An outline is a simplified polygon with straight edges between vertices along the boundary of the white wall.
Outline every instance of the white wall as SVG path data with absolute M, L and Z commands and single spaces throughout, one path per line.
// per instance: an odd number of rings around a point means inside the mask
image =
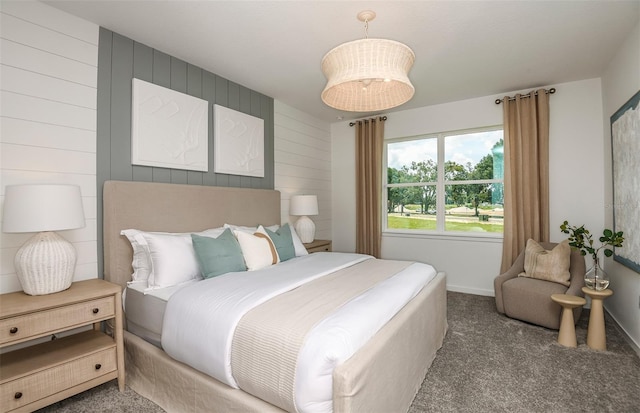
M 551 85 L 558 90 L 550 99 L 550 205 L 551 241 L 559 241 L 565 238 L 558 226 L 566 219 L 575 224 L 584 224 L 593 231 L 601 231 L 604 224 L 604 194 L 601 90 L 599 78 L 582 81 Z M 503 242 L 495 239 L 464 237 L 407 236 L 395 234 L 383 234 L 381 257 L 391 259 L 406 259 L 432 263 L 438 270 L 447 272 L 447 289 L 483 295 L 493 295 L 493 279 L 498 276 Z M 385 138 L 392 138 L 502 124 L 502 106 L 493 103 L 497 95 L 391 113 L 385 123 Z M 333 222 L 333 244 L 335 250 L 352 252 L 355 248 L 355 189 L 354 162 L 355 156 L 354 131 L 346 122 L 332 124 L 333 184 L 334 213 Z
M 603 158 L 604 166 L 605 200 L 607 207 L 613 204 L 610 117 L 629 99 L 640 90 L 640 24 L 637 24 L 626 41 L 620 48 L 602 76 L 604 145 Z M 605 269 L 611 278 L 610 288 L 614 291 L 614 295 L 605 301 L 605 307 L 636 344 L 636 350 L 640 349 L 640 274 L 610 259 L 605 259 Z M 605 207 L 604 212 L 604 217 L 607 228 L 613 228 L 613 208 Z M 640 223 L 636 229 L 640 229 Z
M 320 215 L 311 217 L 316 226 L 316 239 L 331 239 L 332 202 L 331 177 L 331 148 L 330 125 L 294 108 L 276 100 L 274 104 L 275 144 L 275 172 L 274 183 L 275 189 L 281 191 L 282 222 L 295 222 L 297 217 L 289 216 L 289 201 L 292 195 L 300 194 L 317 195 Z
M 98 26 L 38 2 L 4 1 L 0 2 L 0 80 L 1 98 L 0 125 L 0 204 L 4 204 L 4 189 L 6 185 L 29 183 L 63 183 L 80 185 L 83 198 L 86 227 L 59 233 L 73 243 L 79 255 L 74 280 L 97 278 L 96 205 L 96 90 L 97 86 Z M 13 266 L 13 258 L 20 245 L 34 234 L 10 234 L 0 233 L 0 293 L 22 290 Z

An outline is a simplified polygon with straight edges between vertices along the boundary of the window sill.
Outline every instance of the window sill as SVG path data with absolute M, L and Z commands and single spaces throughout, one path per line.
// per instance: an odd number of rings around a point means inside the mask
M 422 239 L 445 240 L 457 241 L 478 242 L 499 243 L 503 243 L 503 234 L 481 233 L 458 233 L 448 232 L 446 233 L 433 231 L 429 232 L 410 230 L 406 231 L 400 230 L 387 230 L 382 232 L 382 237 L 397 238 L 411 238 Z

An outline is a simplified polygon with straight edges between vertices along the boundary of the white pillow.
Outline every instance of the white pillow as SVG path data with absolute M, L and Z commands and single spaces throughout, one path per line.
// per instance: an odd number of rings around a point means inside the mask
M 152 271 L 148 279 L 148 288 L 162 288 L 171 286 L 197 279 L 202 277 L 190 234 L 186 235 L 154 234 L 146 233 L 142 235 L 147 242 L 152 264 Z
M 307 251 L 292 224 L 288 224 L 291 231 L 294 248 L 296 257 L 301 256 L 308 255 L 308 251 Z
M 240 245 L 248 271 L 252 271 L 267 267 L 277 263 L 277 254 L 275 248 L 267 235 L 263 235 L 257 232 L 258 235 L 254 235 L 241 230 L 236 230 L 234 233 Z
M 256 230 L 254 234 L 254 235 L 261 234 L 262 238 L 266 237 L 270 244 L 270 246 L 273 246 L 273 252 L 275 255 L 275 260 L 274 264 L 278 263 L 281 261 L 275 245 L 268 234 L 265 229 L 261 224 Z
M 228 228 L 232 230 L 232 232 L 239 231 L 251 234 L 253 234 L 257 231 L 259 227 L 241 226 L 232 224 L 228 224 L 224 223 L 223 228 Z M 272 225 L 272 226 L 265 227 L 269 229 L 269 230 L 276 231 L 279 227 L 279 225 Z
M 296 257 L 306 255 L 308 255 L 308 252 L 301 241 L 294 228 L 292 224 L 288 224 L 292 234 L 292 239 L 294 247 Z M 231 224 L 224 224 L 224 228 L 229 228 L 233 231 L 240 231 L 252 234 L 256 232 L 257 228 L 255 227 L 239 226 Z M 275 232 L 279 229 L 279 225 L 272 225 L 265 228 Z
M 132 281 L 147 281 L 153 271 L 150 253 L 148 244 L 144 234 L 161 235 L 184 236 L 191 240 L 190 233 L 146 232 L 134 229 L 121 230 L 121 235 L 126 236 L 130 243 L 133 249 L 133 255 L 132 266 L 133 270 Z M 225 227 L 219 227 L 196 233 L 198 235 L 216 238 L 224 231 Z
M 147 281 L 151 272 L 151 263 L 149 255 L 148 246 L 145 239 L 141 236 L 141 231 L 132 229 L 121 230 L 121 235 L 126 236 L 130 243 L 133 249 L 133 255 L 132 266 L 133 270 L 132 279 L 134 281 Z

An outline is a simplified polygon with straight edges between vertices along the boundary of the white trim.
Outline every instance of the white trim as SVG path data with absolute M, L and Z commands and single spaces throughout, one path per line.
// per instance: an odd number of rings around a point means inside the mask
M 502 239 L 504 234 L 485 233 L 470 235 L 465 232 L 445 231 L 446 219 L 445 191 L 446 185 L 468 185 L 497 183 L 503 184 L 505 179 L 490 179 L 457 181 L 445 180 L 445 173 L 444 169 L 445 161 L 445 141 L 447 137 L 504 130 L 503 125 L 494 125 L 485 127 L 411 136 L 389 139 L 385 139 L 383 151 L 382 184 L 382 234 L 401 234 L 401 236 L 411 236 L 417 234 L 425 238 L 437 237 L 441 239 L 448 236 L 452 236 L 456 239 L 467 237 L 471 239 Z M 436 186 L 436 231 L 402 230 L 388 228 L 388 188 L 396 188 L 417 187 L 419 186 Z M 437 158 L 436 162 L 437 174 L 437 181 L 401 183 L 387 183 L 388 161 L 388 145 L 395 143 L 423 140 L 436 139 L 437 147 Z
M 428 239 L 447 240 L 478 242 L 478 241 L 499 243 L 503 243 L 503 234 L 489 233 L 463 232 L 420 231 L 414 230 L 402 230 L 398 229 L 390 230 L 387 229 L 382 232 L 382 237 L 388 237 Z

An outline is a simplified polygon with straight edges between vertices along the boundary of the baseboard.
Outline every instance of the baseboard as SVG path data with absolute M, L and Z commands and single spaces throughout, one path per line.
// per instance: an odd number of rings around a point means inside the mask
M 619 330 L 625 339 L 635 352 L 637 353 L 638 357 L 640 357 L 640 345 L 633 340 L 633 339 L 628 333 L 620 324 L 618 321 L 605 307 L 605 310 L 609 316 L 613 319 L 615 323 L 615 327 Z

